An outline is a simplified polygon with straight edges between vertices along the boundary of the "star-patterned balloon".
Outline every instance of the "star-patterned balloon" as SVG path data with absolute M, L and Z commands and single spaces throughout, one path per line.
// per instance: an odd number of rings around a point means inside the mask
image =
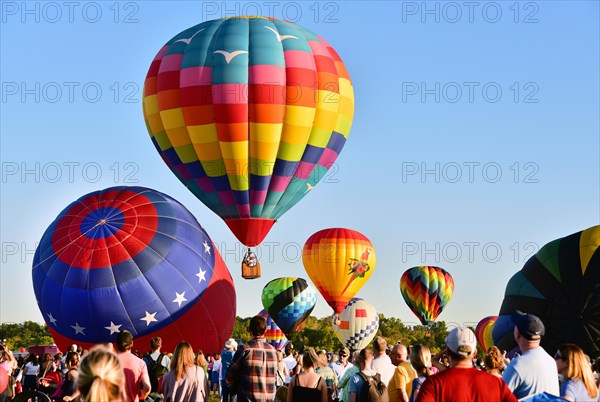
M 34 258 L 33 271 L 34 288 L 40 309 L 57 344 L 62 349 L 73 343 L 87 345 L 114 341 L 118 333 L 126 329 L 132 332 L 137 342 L 146 337 L 162 336 L 164 350 L 173 350 L 178 341 L 185 340 L 210 352 L 218 352 L 231 333 L 235 316 L 235 290 L 228 270 L 209 236 L 187 209 L 167 195 L 143 187 L 114 187 L 85 195 L 62 211 L 43 236 Z

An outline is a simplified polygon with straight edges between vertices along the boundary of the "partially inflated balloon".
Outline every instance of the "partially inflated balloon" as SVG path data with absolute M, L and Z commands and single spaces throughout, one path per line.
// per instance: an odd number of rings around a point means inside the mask
M 511 314 L 517 310 L 536 315 L 544 322 L 545 334 L 542 338 L 542 346 L 550 353 L 554 353 L 561 344 L 568 343 L 578 344 L 592 359 L 600 356 L 600 250 L 600 226 L 595 226 L 553 241 L 545 245 L 525 263 L 524 267 L 511 278 L 506 286 L 505 297 L 500 310 L 500 315 L 494 326 L 493 333 L 494 342 L 500 348 L 508 351 L 516 346 L 513 335 L 514 325 L 511 320 Z
M 268 314 L 266 310 L 262 309 L 258 314 L 266 319 L 267 328 L 265 333 L 265 337 L 266 341 L 278 350 L 284 350 L 285 346 L 288 344 L 288 340 L 283 332 L 279 327 L 272 319 Z
M 293 23 L 265 17 L 232 17 L 204 22 L 179 33 L 162 47 L 152 62 L 144 85 L 143 112 L 152 141 L 166 164 L 196 197 L 224 220 L 238 239 L 247 246 L 256 246 L 262 241 L 275 222 L 309 192 L 333 165 L 345 143 L 350 131 L 354 109 L 353 88 L 347 70 L 335 50 L 321 37 Z
M 488 316 L 483 319 L 477 324 L 475 333 L 479 345 L 485 353 L 488 349 L 488 348 L 494 345 L 492 334 L 492 330 L 495 322 L 498 316 Z
M 141 187 L 114 187 L 85 195 L 64 209 L 45 232 L 35 253 L 32 273 L 34 289 L 40 310 L 57 345 L 64 351 L 73 343 L 89 348 L 95 344 L 114 341 L 118 333 L 126 329 L 132 333 L 141 350 L 148 347 L 151 337 L 162 336 L 164 350 L 173 350 L 179 342 L 185 340 L 209 353 L 217 353 L 233 331 L 236 310 L 234 285 L 226 265 L 208 235 L 188 210 L 171 197 L 156 191 Z
M 304 278 L 286 277 L 272 280 L 264 287 L 262 294 L 262 302 L 263 306 L 270 316 L 289 339 L 297 332 L 302 324 L 310 315 L 316 304 L 316 293 L 313 287 L 308 284 Z
M 444 308 L 450 300 L 454 290 L 454 282 L 452 276 L 447 272 L 441 268 L 432 266 L 417 266 L 406 271 L 402 276 L 400 282 L 400 288 L 402 296 L 409 307 L 420 320 L 423 325 L 428 325 L 435 321 Z
M 365 300 L 353 297 L 339 316 L 334 315 L 332 319 L 333 329 L 340 340 L 345 346 L 351 350 L 359 350 L 368 346 L 376 335 L 379 328 L 379 318 L 374 306 Z
M 307 273 L 324 298 L 337 314 L 341 313 L 352 298 L 367 281 L 372 274 L 376 263 L 375 251 L 369 239 L 357 231 L 341 228 L 333 228 L 319 231 L 311 236 L 306 242 L 303 249 L 303 263 Z

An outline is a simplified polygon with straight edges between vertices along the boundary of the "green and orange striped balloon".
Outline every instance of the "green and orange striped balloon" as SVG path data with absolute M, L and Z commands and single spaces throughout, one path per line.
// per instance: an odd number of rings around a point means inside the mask
M 423 325 L 428 325 L 435 321 L 450 300 L 454 290 L 454 282 L 452 277 L 448 272 L 441 268 L 432 266 L 417 266 L 406 271 L 402 276 L 400 282 L 400 287 L 401 293 L 405 301 L 411 310 L 420 320 Z

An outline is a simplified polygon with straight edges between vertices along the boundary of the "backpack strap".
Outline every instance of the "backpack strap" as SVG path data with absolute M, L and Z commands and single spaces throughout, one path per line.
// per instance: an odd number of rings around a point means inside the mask
M 162 352 L 157 359 L 155 363 L 157 364 L 155 365 L 159 365 L 161 364 L 164 357 L 164 355 Z

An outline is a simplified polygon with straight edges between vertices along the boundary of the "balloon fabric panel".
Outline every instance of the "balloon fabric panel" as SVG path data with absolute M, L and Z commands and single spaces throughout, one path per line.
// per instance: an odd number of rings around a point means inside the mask
M 359 350 L 369 346 L 369 345 L 376 335 L 379 328 L 379 317 L 373 305 L 362 299 L 358 298 L 352 298 L 341 314 L 332 316 L 332 323 L 334 331 L 342 343 L 351 350 Z
M 537 254 L 528 260 L 521 271 L 517 272 L 509 282 L 507 286 L 499 317 L 493 331 L 494 342 L 500 347 L 509 350 L 515 345 L 512 333 L 514 326 L 509 318 L 516 309 L 539 316 L 545 324 L 546 333 L 542 340 L 542 346 L 551 353 L 563 343 L 574 343 L 580 346 L 589 356 L 600 357 L 600 254 L 597 250 L 600 243 L 600 226 L 595 226 L 585 230 L 551 242 L 540 249 Z
M 158 52 L 151 65 L 144 85 L 143 106 L 145 119 L 152 141 L 165 162 L 180 180 L 206 205 L 228 223 L 235 235 L 248 247 L 259 244 L 275 221 L 309 192 L 331 167 L 344 145 L 350 130 L 354 105 L 352 84 L 346 69 L 335 50 L 320 37 L 293 23 L 261 17 L 236 17 L 205 22 L 188 29 L 173 38 Z

